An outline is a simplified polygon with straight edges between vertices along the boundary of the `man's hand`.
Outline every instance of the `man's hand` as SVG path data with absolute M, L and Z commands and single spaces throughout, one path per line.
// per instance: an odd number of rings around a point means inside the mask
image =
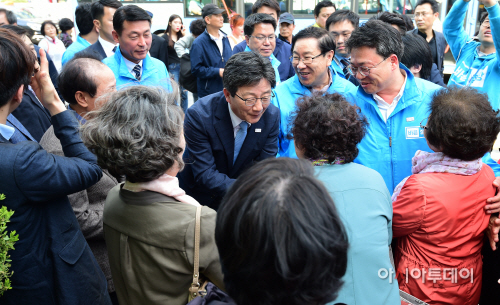
M 488 203 L 485 207 L 485 209 L 486 213 L 491 214 L 495 213 L 500 212 L 500 177 L 496 177 L 494 181 L 493 180 L 493 185 L 497 188 L 497 192 L 495 196 L 487 199 L 487 203 Z
M 479 3 L 484 5 L 486 7 L 491 7 L 495 5 L 496 3 L 497 5 L 497 0 L 479 0 Z
M 48 109 L 52 116 L 57 114 L 66 110 L 55 89 L 50 78 L 47 57 L 45 51 L 42 49 L 40 49 L 40 66 L 37 61 L 35 64 L 36 72 L 31 79 L 30 84 L 37 97 L 43 105 L 44 107 Z
M 221 78 L 223 77 L 224 69 L 222 68 L 219 70 L 219 74 Z
M 486 228 L 486 234 L 489 240 L 492 250 L 495 251 L 496 249 L 496 244 L 499 240 L 499 236 L 498 236 L 500 229 L 500 219 L 496 216 L 491 215 L 489 223 L 487 230 Z

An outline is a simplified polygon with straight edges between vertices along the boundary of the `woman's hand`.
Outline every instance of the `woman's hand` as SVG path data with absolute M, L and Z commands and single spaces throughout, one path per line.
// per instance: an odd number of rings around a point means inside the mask
M 48 61 L 47 59 L 46 52 L 42 49 L 40 49 L 40 65 L 37 61 L 35 64 L 35 73 L 31 79 L 30 84 L 37 97 L 43 105 L 44 107 L 48 109 L 52 116 L 57 114 L 66 110 L 65 106 L 60 99 L 53 85 L 49 75 Z

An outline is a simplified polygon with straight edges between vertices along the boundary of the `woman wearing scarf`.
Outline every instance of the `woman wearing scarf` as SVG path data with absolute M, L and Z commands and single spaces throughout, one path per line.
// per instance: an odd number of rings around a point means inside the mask
M 45 37 L 40 40 L 38 46 L 46 51 L 46 52 L 51 58 L 58 72 L 60 73 L 62 68 L 62 57 L 66 49 L 64 43 L 57 37 L 58 33 L 58 30 L 55 24 L 51 21 L 44 21 L 41 26 L 41 34 Z
M 398 245 L 395 251 L 396 270 L 400 289 L 430 304 L 455 304 L 474 305 L 478 304 L 481 290 L 483 265 L 481 252 L 485 230 L 488 226 L 490 216 L 483 211 L 487 198 L 494 196 L 496 190 L 491 182 L 494 178 L 494 174 L 490 167 L 482 163 L 481 158 L 485 153 L 490 152 L 500 130 L 500 118 L 490 105 L 487 95 L 470 88 L 454 88 L 440 90 L 434 97 L 430 107 L 431 112 L 428 120 L 421 123 L 423 133 L 432 152 L 417 151 L 412 160 L 412 175 L 402 181 L 396 188 L 393 195 L 393 233 Z
M 308 159 L 314 164 L 317 178 L 322 181 L 333 199 L 340 217 L 347 231 L 349 243 L 347 271 L 343 278 L 344 284 L 333 304 L 371 304 L 400 305 L 398 285 L 390 262 L 389 248 L 392 238 L 392 208 L 390 194 L 381 175 L 377 172 L 362 165 L 352 162 L 358 154 L 357 144 L 361 141 L 366 131 L 367 119 L 359 115 L 359 107 L 349 104 L 341 94 L 315 95 L 298 99 L 292 131 L 297 157 Z
M 183 110 L 175 104 L 175 93 L 168 94 L 158 89 L 142 86 L 132 86 L 112 94 L 104 106 L 92 114 L 82 129 L 82 137 L 87 145 L 98 157 L 98 164 L 115 176 L 124 176 L 125 182 L 118 185 L 109 192 L 104 209 L 104 229 L 110 264 L 118 299 L 121 305 L 134 304 L 155 304 L 184 305 L 188 300 L 188 290 L 193 279 L 195 216 L 199 203 L 180 188 L 176 176 L 183 167 L 182 155 L 185 147 L 183 132 Z M 218 251 L 214 239 L 216 212 L 206 206 L 201 209 L 201 230 L 199 264 L 200 273 L 219 287 L 223 287 Z

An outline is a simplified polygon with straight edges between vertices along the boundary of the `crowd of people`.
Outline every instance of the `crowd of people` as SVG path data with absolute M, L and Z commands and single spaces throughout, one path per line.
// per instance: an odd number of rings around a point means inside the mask
M 277 0 L 256 0 L 248 17 L 230 14 L 230 35 L 222 31 L 225 10 L 209 3 L 203 6 L 202 17 L 189 23 L 189 34 L 180 15 L 171 15 L 166 31 L 151 33 L 153 14 L 137 6 L 113 0 L 102 0 L 77 6 L 74 23 L 69 19 L 41 24 L 44 39 L 34 46 L 26 29 L 17 25 L 10 11 L 0 10 L 0 192 L 5 198 L 0 204 L 14 211 L 7 228 L 20 234 L 14 250 L 9 251 L 12 288 L 0 296 L 0 304 L 205 304 L 216 305 L 293 304 L 302 305 L 401 304 L 402 299 L 414 304 L 498 304 L 500 285 L 500 256 L 497 247 L 500 224 L 500 165 L 489 155 L 500 130 L 500 98 L 494 84 L 500 72 L 496 48 L 500 48 L 500 8 L 496 0 L 480 0 L 485 8 L 476 37 L 469 37 L 462 27 L 469 1 L 456 0 L 443 23 L 443 34 L 432 27 L 439 14 L 436 0 L 419 0 L 415 7 L 415 24 L 404 15 L 381 11 L 360 26 L 360 16 L 350 10 L 339 10 L 328 0 L 319 2 L 314 10 L 315 24 L 296 30 L 294 15 L 282 12 Z M 444 55 L 448 47 L 458 64 L 446 85 L 444 79 Z M 187 90 L 193 93 L 195 103 L 188 108 Z M 76 23 L 79 33 L 74 42 L 70 34 Z

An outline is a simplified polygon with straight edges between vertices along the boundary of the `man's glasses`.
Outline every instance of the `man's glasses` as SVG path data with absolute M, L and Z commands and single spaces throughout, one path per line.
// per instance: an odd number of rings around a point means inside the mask
M 297 56 L 293 56 L 291 59 L 292 64 L 294 65 L 298 65 L 300 62 L 301 60 L 305 65 L 312 64 L 312 63 L 314 59 L 320 56 L 325 55 L 325 53 L 322 53 L 313 57 L 307 57 L 301 58 Z
M 358 72 L 363 76 L 365 77 L 369 75 L 371 69 L 374 69 L 387 59 L 389 57 L 387 57 L 380 62 L 372 67 L 366 67 L 362 66 L 358 67 L 354 66 L 352 63 L 349 65 L 349 69 L 351 73 L 355 78 Z
M 257 36 L 249 35 L 249 37 L 253 37 L 259 41 L 262 42 L 266 41 L 266 40 L 270 42 L 275 41 L 276 37 L 276 35 L 264 36 Z
M 421 17 L 425 17 L 431 14 L 430 12 L 421 12 L 423 13 L 418 13 L 414 14 L 415 19 L 416 18 Z
M 269 105 L 271 100 L 271 99 L 275 97 L 274 92 L 273 93 L 272 91 L 271 96 L 266 96 L 259 98 L 252 97 L 250 98 L 244 99 L 237 94 L 235 94 L 237 97 L 244 101 L 245 105 L 248 106 L 254 106 L 259 99 L 260 99 L 263 106 Z

